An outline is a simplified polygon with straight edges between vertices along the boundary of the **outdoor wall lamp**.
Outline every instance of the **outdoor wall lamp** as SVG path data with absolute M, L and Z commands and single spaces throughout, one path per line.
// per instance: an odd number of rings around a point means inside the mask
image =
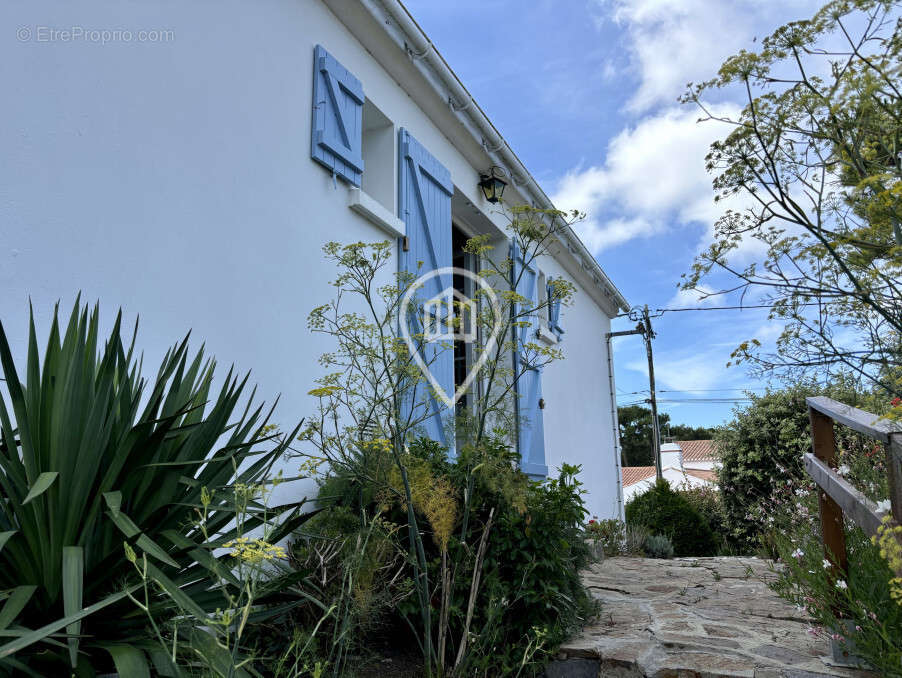
M 502 197 L 503 191 L 507 183 L 504 179 L 504 170 L 497 166 L 491 166 L 486 174 L 481 173 L 479 185 L 487 201 L 491 203 L 498 203 Z

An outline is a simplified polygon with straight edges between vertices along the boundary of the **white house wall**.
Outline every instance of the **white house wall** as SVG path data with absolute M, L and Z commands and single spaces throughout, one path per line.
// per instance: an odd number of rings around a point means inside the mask
M 99 299 L 108 326 L 120 306 L 131 323 L 140 314 L 139 348 L 144 351 L 146 374 L 152 374 L 166 349 L 191 329 L 195 348 L 203 342 L 225 372 L 229 364 L 248 371 L 267 401 L 282 394 L 275 420 L 287 427 L 314 410 L 315 400 L 306 394 L 321 371 L 315 358 L 332 347 L 328 339 L 308 333 L 305 318 L 312 307 L 331 299 L 334 268 L 323 260 L 321 245 L 328 240 L 374 242 L 391 236 L 348 207 L 348 189 L 310 158 L 313 48 L 320 43 L 362 82 L 365 94 L 396 126 L 406 128 L 449 169 L 457 190 L 496 225 L 504 222 L 487 207 L 476 186 L 479 168 L 469 159 L 479 150 L 450 123 L 439 129 L 413 97 L 425 98 L 426 85 L 414 79 L 400 82 L 372 56 L 372 49 L 398 62 L 389 69 L 395 73 L 410 68 L 386 37 L 368 51 L 319 0 L 159 0 L 151 4 L 134 0 L 34 0 L 0 4 L 0 24 L 11 32 L 0 41 L 0 80 L 4 105 L 0 109 L 0 286 L 0 315 L 16 356 L 24 357 L 28 299 L 32 301 L 43 337 L 55 302 L 67 313 L 79 291 L 88 303 Z M 583 287 L 564 316 L 566 362 L 546 371 L 544 379 L 547 463 L 553 469 L 564 460 L 583 464 L 592 512 L 603 517 L 616 513 L 616 484 L 604 338 L 610 322 Z M 155 42 L 41 39 L 41 29 L 70 29 L 168 31 L 169 39 Z M 280 489 L 295 496 L 314 490 L 309 486 Z M 550 275 L 564 272 L 557 261 L 548 262 Z
M 713 460 L 705 460 L 703 461 L 689 461 L 683 463 L 684 468 L 696 470 L 714 470 L 720 465 Z
M 590 514 L 605 518 L 619 515 L 618 496 L 618 467 L 616 463 L 605 335 L 610 329 L 610 319 L 601 312 L 583 289 L 577 289 L 572 305 L 562 309 L 561 324 L 565 332 L 559 345 L 565 359 L 546 368 L 541 379 L 545 403 L 544 416 L 546 460 L 550 475 L 556 475 L 561 463 L 580 464 L 583 468 L 581 478 L 589 491 L 586 497 Z M 547 277 L 569 277 L 559 262 L 549 257 L 542 257 L 537 265 Z
M 678 469 L 669 467 L 664 469 L 662 475 L 672 488 L 677 489 L 687 489 L 708 488 L 715 487 L 714 483 L 682 472 Z M 631 499 L 648 491 L 655 485 L 656 479 L 654 475 L 649 478 L 645 479 L 623 488 L 624 504 L 628 503 Z

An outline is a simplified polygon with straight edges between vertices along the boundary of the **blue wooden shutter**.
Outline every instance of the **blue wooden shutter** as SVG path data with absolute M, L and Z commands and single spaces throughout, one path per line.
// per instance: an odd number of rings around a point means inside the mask
M 403 128 L 399 134 L 400 175 L 399 180 L 399 209 L 406 226 L 408 252 L 400 251 L 400 268 L 418 277 L 428 272 L 452 265 L 452 239 L 451 200 L 453 189 L 450 172 Z M 448 437 L 443 423 L 453 413 L 440 398 L 436 398 L 428 385 L 422 383 L 417 386 L 416 400 L 408 405 L 414 407 L 416 417 L 422 416 L 424 407 L 429 416 L 423 425 L 428 436 L 444 445 L 450 453 L 454 454 L 454 441 Z M 435 342 L 424 347 L 423 361 L 430 366 L 430 371 L 447 395 L 452 396 L 455 391 L 453 349 Z M 434 276 L 417 294 L 419 304 L 443 292 L 452 285 L 451 275 Z M 420 332 L 424 329 L 417 325 L 410 330 Z
M 312 158 L 323 164 L 336 175 L 359 187 L 364 166 L 362 156 L 362 119 L 364 95 L 361 83 L 321 46 L 317 44 L 314 55 L 312 146 Z
M 514 371 L 516 376 L 515 387 L 516 396 L 515 407 L 518 432 L 518 450 L 521 457 L 521 469 L 534 479 L 547 477 L 547 467 L 545 459 L 543 411 L 539 404 L 542 399 L 541 368 L 530 365 L 524 354 L 524 344 L 534 342 L 539 320 L 534 315 L 529 317 L 529 323 L 515 329 Z M 528 300 L 531 307 L 536 307 L 538 292 L 538 275 L 534 267 L 526 265 L 516 240 L 511 241 L 512 280 L 518 295 Z M 515 316 L 524 310 L 520 304 L 514 304 Z
M 550 328 L 555 334 L 559 340 L 564 333 L 562 328 L 560 319 L 561 303 L 561 298 L 553 299 L 553 286 L 550 279 L 546 291 L 547 298 L 550 302 L 549 309 L 549 324 Z

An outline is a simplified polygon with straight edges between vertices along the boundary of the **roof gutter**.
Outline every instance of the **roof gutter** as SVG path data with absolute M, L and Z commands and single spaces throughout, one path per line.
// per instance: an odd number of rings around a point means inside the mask
M 447 99 L 449 105 L 494 163 L 505 168 L 515 184 L 533 200 L 535 205 L 543 209 L 555 209 L 554 205 L 485 114 L 404 6 L 399 0 L 359 0 L 362 6 L 380 26 L 396 26 L 399 34 L 386 31 L 420 68 L 439 96 Z M 628 311 L 630 307 L 626 300 L 569 225 L 558 234 L 558 239 L 584 270 L 603 291 L 616 309 Z

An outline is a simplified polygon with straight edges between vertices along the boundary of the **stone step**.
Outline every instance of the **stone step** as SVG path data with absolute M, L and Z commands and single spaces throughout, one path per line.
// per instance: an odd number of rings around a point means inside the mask
M 559 658 L 546 668 L 546 678 L 637 678 L 818 678 L 832 676 L 851 678 L 874 677 L 871 672 L 837 666 L 830 661 L 828 641 L 810 634 L 811 620 L 774 594 L 765 583 L 773 575 L 767 560 L 737 557 L 657 559 L 616 557 L 595 564 L 583 573 L 583 580 L 601 604 L 601 614 L 580 633 L 561 647 Z

